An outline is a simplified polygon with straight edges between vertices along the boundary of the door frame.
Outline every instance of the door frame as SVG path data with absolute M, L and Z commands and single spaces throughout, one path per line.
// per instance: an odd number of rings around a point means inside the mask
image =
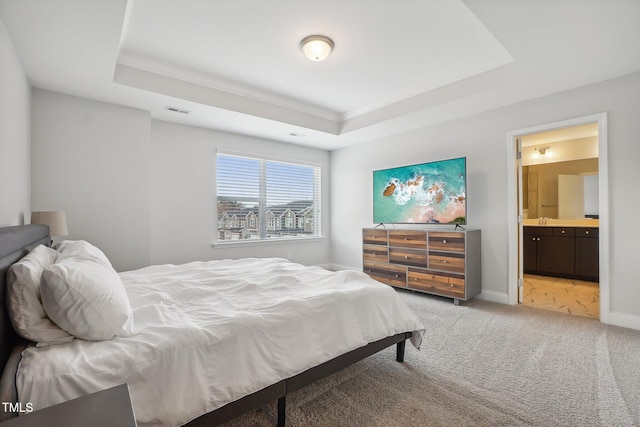
M 519 288 L 518 281 L 521 277 L 521 259 L 522 248 L 521 231 L 522 225 L 518 218 L 519 212 L 522 211 L 518 181 L 518 164 L 517 139 L 522 136 L 588 124 L 597 123 L 598 127 L 599 219 L 599 283 L 600 305 L 600 322 L 609 324 L 610 320 L 610 274 L 609 241 L 608 143 L 607 120 L 607 112 L 559 121 L 511 131 L 507 132 L 508 192 L 507 208 L 508 226 L 508 304 L 517 304 Z

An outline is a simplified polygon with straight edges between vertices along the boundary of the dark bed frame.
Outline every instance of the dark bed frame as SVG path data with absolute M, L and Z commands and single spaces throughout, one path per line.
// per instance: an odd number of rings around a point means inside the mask
M 411 337 L 412 332 L 405 332 L 373 342 L 328 361 L 292 377 L 283 380 L 201 416 L 186 424 L 189 427 L 200 427 L 218 425 L 277 400 L 277 426 L 285 426 L 286 395 L 395 344 L 397 361 L 403 363 L 406 339 Z M 50 245 L 49 228 L 45 225 L 26 225 L 0 228 L 0 363 L 3 368 L 2 381 L 0 381 L 0 398 L 2 402 L 17 402 L 17 392 L 15 386 L 15 377 L 21 353 L 27 343 L 14 331 L 9 318 L 6 301 L 6 275 L 8 268 L 39 244 Z M 0 420 L 12 415 L 0 410 Z

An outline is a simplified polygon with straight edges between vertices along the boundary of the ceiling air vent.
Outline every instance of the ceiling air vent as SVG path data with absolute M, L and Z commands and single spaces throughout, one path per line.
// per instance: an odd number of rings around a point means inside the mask
M 191 111 L 178 108 L 177 107 L 165 106 L 165 110 L 172 111 L 170 112 L 175 112 L 185 114 L 189 114 Z

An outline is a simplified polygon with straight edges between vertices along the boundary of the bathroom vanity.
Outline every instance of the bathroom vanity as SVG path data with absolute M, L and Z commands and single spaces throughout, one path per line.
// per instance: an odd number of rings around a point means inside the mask
M 524 224 L 523 231 L 523 273 L 576 279 L 599 282 L 599 228 L 595 226 L 578 225 L 574 226 L 561 225 L 550 223 L 546 225 L 530 225 Z

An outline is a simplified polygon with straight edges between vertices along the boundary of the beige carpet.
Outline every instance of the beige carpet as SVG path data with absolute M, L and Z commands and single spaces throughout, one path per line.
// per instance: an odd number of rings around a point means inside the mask
M 522 306 L 508 306 L 475 299 L 457 307 L 450 300 L 402 291 L 402 295 L 428 328 L 420 352 L 408 344 L 404 363 L 394 362 L 395 347 L 372 356 L 330 377 L 290 395 L 287 399 L 287 426 L 629 426 L 640 426 L 640 331 L 603 325 L 596 320 Z M 275 426 L 275 403 L 232 421 L 226 426 Z

